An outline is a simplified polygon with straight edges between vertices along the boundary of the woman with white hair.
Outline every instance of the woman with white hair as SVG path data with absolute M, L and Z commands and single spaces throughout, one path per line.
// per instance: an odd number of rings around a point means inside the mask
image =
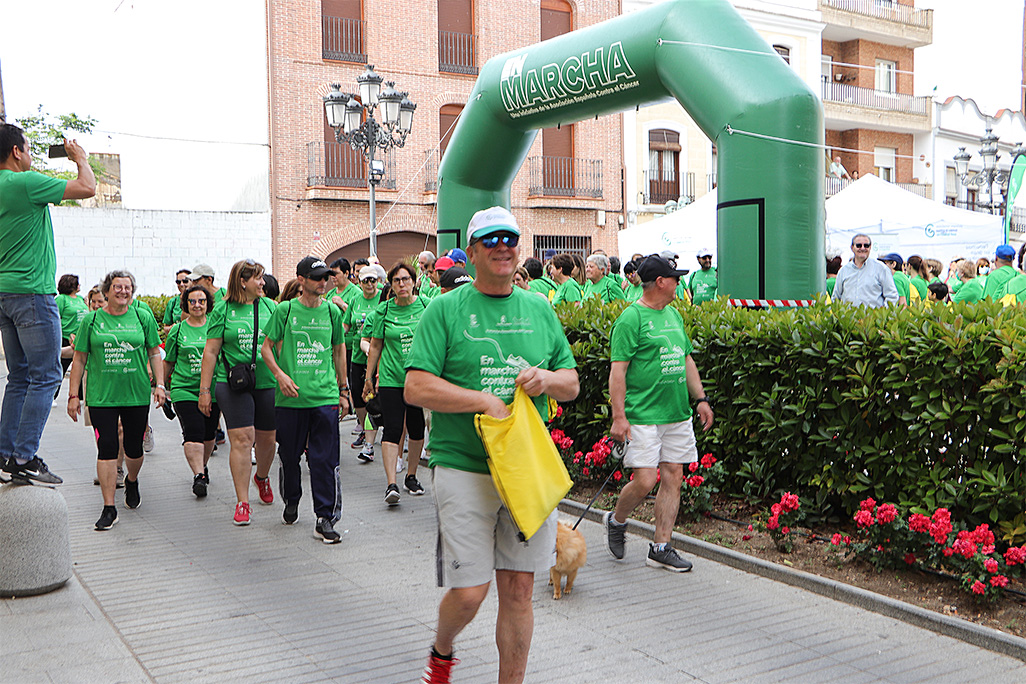
M 86 388 L 91 420 L 97 436 L 97 472 L 103 499 L 103 510 L 95 525 L 96 530 L 107 530 L 118 521 L 115 498 L 119 444 L 119 419 L 123 430 L 127 472 L 125 483 L 125 505 L 132 510 L 141 504 L 138 479 L 143 460 L 143 435 L 147 427 L 151 391 L 147 368 L 148 363 L 155 381 L 152 395 L 156 406 L 162 406 L 168 396 L 163 384 L 164 372 L 159 346 L 160 340 L 155 319 L 131 306 L 136 286 L 135 277 L 127 271 L 115 270 L 107 274 L 101 286 L 107 305 L 86 315 L 76 335 L 70 387 L 79 388 L 85 370 L 89 372 L 89 382 Z M 69 395 L 67 413 L 77 423 L 81 407 L 81 397 L 73 393 Z
M 583 292 L 584 299 L 595 296 L 600 297 L 605 304 L 615 300 L 624 300 L 623 290 L 618 283 L 607 277 L 610 267 L 609 260 L 605 255 L 596 253 L 587 257 L 585 264 L 585 275 L 586 279 Z

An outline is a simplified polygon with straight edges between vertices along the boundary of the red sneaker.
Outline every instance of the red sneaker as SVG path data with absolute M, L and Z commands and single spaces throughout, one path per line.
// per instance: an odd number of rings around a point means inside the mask
M 449 684 L 451 681 L 451 671 L 452 667 L 461 661 L 453 657 L 449 659 L 444 659 L 437 656 L 433 651 L 429 657 L 429 661 L 424 673 L 421 681 L 425 684 Z
M 240 502 L 236 505 L 233 521 L 236 526 L 244 526 L 250 524 L 250 511 L 251 513 L 250 505 L 246 502 Z
M 271 505 L 274 500 L 273 492 L 268 478 L 261 479 L 254 475 L 254 481 L 258 489 L 260 502 L 265 505 Z

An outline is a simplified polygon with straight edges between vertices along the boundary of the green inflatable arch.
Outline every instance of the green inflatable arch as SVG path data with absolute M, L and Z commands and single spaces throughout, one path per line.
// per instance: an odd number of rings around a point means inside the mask
M 718 270 L 720 294 L 739 299 L 802 300 L 824 290 L 824 170 L 822 109 L 818 98 L 726 0 L 673 0 L 490 59 L 484 66 L 452 136 L 439 169 L 438 211 L 440 251 L 463 245 L 465 227 L 476 210 L 495 205 L 510 207 L 510 187 L 540 128 L 569 123 L 675 97 L 718 148 Z

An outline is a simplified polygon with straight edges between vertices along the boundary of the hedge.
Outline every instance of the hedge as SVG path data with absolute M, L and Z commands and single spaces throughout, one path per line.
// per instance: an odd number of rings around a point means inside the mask
M 714 429 L 699 435 L 699 453 L 714 452 L 726 468 L 723 492 L 753 501 L 766 501 L 786 490 L 801 493 L 813 520 L 845 521 L 867 495 L 922 513 L 944 507 L 971 525 L 995 522 L 1008 540 L 1024 537 L 1026 395 L 1026 310 L 987 302 L 948 306 L 869 309 L 820 302 L 806 309 L 749 310 L 730 307 L 722 300 L 694 308 L 675 301 L 695 346 L 694 357 L 716 414 Z M 624 302 L 604 305 L 593 299 L 580 307 L 562 305 L 558 311 L 579 366 L 581 393 L 552 425 L 588 446 L 607 432 L 610 424 L 608 399 L 609 335 Z M 592 469 L 592 478 L 603 478 L 609 469 Z

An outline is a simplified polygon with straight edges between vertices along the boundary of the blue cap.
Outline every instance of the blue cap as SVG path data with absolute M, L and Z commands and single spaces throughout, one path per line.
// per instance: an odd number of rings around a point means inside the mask
M 1010 245 L 1005 244 L 997 247 L 995 254 L 997 258 L 1007 261 L 1011 261 L 1015 258 L 1016 252 L 1015 248 Z
M 897 267 L 900 268 L 902 267 L 904 262 L 902 258 L 899 254 L 895 253 L 888 253 L 878 257 L 878 261 L 891 261 L 895 262 Z
M 468 259 L 466 253 L 462 249 L 458 248 L 454 248 L 447 253 L 447 256 L 457 263 L 467 263 Z

